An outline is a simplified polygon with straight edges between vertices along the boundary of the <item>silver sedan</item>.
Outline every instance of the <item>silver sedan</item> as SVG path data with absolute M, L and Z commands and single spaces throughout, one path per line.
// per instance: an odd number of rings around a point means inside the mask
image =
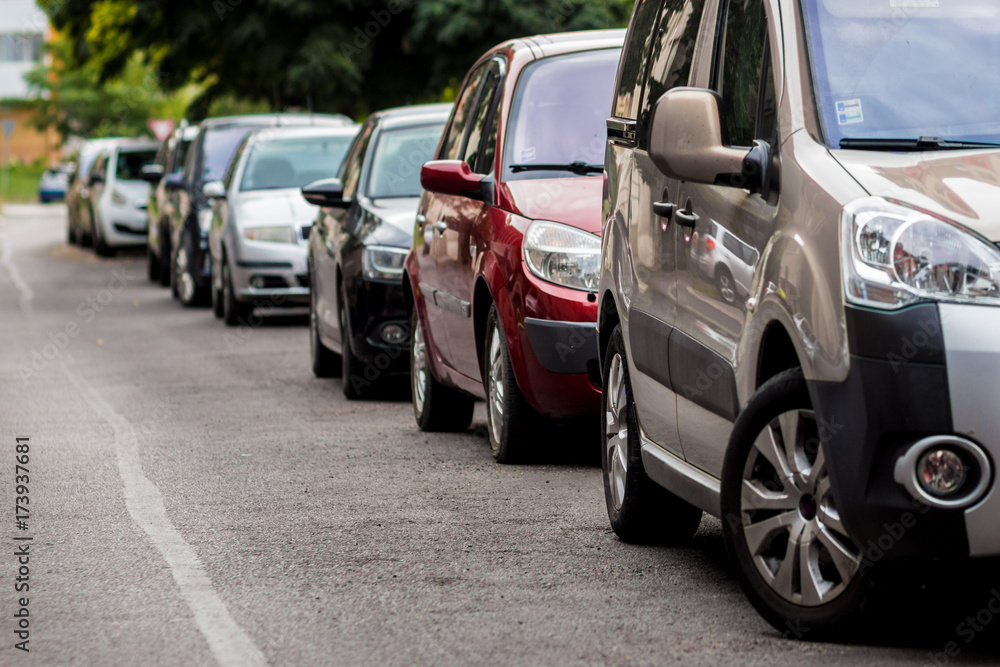
M 237 151 L 223 181 L 205 183 L 204 195 L 213 202 L 213 217 L 209 235 L 212 266 L 213 311 L 229 325 L 234 327 L 247 319 L 255 306 L 291 307 L 308 305 L 310 290 L 307 265 L 308 234 L 319 209 L 303 200 L 300 188 L 315 181 L 336 176 L 347 150 L 358 131 L 358 126 L 341 127 L 267 128 L 250 134 Z

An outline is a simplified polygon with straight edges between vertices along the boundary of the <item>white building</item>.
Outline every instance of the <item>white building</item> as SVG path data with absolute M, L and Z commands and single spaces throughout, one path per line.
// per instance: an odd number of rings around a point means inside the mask
M 31 96 L 28 85 L 23 78 L 25 74 L 38 66 L 43 56 L 43 46 L 49 27 L 47 16 L 36 4 L 34 0 L 0 0 L 0 99 L 25 99 Z

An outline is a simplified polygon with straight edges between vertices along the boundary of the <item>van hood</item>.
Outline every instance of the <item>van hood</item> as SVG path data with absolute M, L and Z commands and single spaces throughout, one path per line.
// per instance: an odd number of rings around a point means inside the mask
M 299 189 L 281 189 L 240 192 L 237 196 L 236 208 L 239 224 L 274 224 L 278 225 L 302 223 L 314 220 L 317 215 L 318 208 L 306 202 Z
M 924 209 L 964 225 L 995 243 L 1000 241 L 1000 150 L 991 149 L 973 151 L 900 154 L 850 150 L 831 150 L 834 158 L 873 196 L 879 196 Z
M 584 177 L 516 180 L 503 183 L 500 195 L 501 207 L 531 220 L 546 220 L 563 223 L 594 234 L 600 234 L 602 230 L 601 212 L 603 205 L 603 179 L 600 175 Z

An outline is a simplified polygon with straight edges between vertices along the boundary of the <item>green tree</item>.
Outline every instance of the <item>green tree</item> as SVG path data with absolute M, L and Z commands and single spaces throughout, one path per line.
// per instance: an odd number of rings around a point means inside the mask
M 462 77 L 477 56 L 498 42 L 530 34 L 623 26 L 627 21 L 633 0 L 536 0 L 529 5 L 516 0 L 232 0 L 41 0 L 55 25 L 70 37 L 74 56 L 82 62 L 95 62 L 103 79 L 122 74 L 135 50 L 153 54 L 164 87 L 175 90 L 194 80 L 207 82 L 204 92 L 191 110 L 193 118 L 207 113 L 214 100 L 223 96 L 266 101 L 275 109 L 294 107 L 343 112 L 357 116 L 377 108 L 440 98 L 442 91 Z

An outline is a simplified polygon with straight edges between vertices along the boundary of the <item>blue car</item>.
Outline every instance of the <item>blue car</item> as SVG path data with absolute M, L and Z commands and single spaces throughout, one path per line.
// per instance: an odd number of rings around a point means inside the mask
M 62 165 L 58 165 L 48 169 L 42 174 L 39 184 L 39 200 L 42 204 L 53 202 L 58 202 L 65 201 L 70 175 L 72 170 L 72 166 Z

